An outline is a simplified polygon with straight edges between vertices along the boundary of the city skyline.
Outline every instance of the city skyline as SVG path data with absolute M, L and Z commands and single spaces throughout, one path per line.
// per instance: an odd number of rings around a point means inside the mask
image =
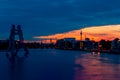
M 120 25 L 106 25 L 104 26 L 93 26 L 85 28 L 79 29 L 80 30 L 75 30 L 64 33 L 57 34 L 45 36 L 37 36 L 33 37 L 36 38 L 40 40 L 45 39 L 49 39 L 47 40 L 52 39 L 56 39 L 71 38 L 75 38 L 77 40 L 81 40 L 81 35 L 80 34 L 82 30 L 82 40 L 85 40 L 85 38 L 90 38 L 90 40 L 92 40 L 99 41 L 103 39 L 106 40 L 114 40 L 115 38 L 119 38 L 120 36 Z
M 91 26 L 96 26 L 111 25 L 120 24 L 120 4 L 119 6 L 120 1 L 116 0 L 113 1 L 109 0 L 0 0 L 0 39 L 8 39 L 11 26 L 11 24 L 15 24 L 16 25 L 20 24 L 22 28 L 24 35 L 25 40 L 36 40 L 36 39 L 32 37 L 37 36 L 44 36 L 51 35 L 59 33 L 63 33 L 68 32 L 74 30 L 79 30 L 79 29 Z

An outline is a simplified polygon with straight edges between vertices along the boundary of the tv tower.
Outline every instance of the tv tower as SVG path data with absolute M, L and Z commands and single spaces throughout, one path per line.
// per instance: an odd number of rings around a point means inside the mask
M 82 42 L 82 34 L 83 34 L 81 29 L 80 35 L 80 39 Z

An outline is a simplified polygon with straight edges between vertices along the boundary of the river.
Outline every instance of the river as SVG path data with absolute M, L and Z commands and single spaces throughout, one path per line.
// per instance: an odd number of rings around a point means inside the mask
M 5 56 L 5 52 L 0 52 L 0 80 L 120 80 L 120 55 L 111 54 L 103 53 L 95 53 L 76 51 L 63 50 L 49 49 L 29 49 L 30 53 L 29 53 L 28 57 L 21 57 L 21 54 L 23 53 L 18 53 L 19 57 L 16 58 L 11 60 L 11 59 Z

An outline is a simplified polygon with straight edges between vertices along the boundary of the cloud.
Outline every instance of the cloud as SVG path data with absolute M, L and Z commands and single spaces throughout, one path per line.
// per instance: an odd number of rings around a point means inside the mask
M 115 38 L 120 36 L 120 33 L 117 31 L 120 30 L 120 25 L 107 25 L 105 26 L 94 26 L 90 27 L 77 30 L 74 30 L 69 32 L 57 34 L 45 36 L 36 36 L 32 38 L 37 38 L 38 40 L 41 39 L 47 39 L 54 38 L 58 39 L 67 38 L 76 38 L 78 41 L 80 38 L 80 33 L 82 30 L 83 35 L 84 36 L 82 36 L 84 40 L 86 37 L 87 37 L 91 39 L 93 39 L 97 41 L 101 40 L 102 39 L 109 40 L 113 40 Z
M 88 34 L 92 36 L 98 36 L 96 37 L 101 36 L 107 36 L 109 34 L 105 33 L 99 34 L 100 33 L 96 34 L 92 33 L 94 34 L 90 33 Z

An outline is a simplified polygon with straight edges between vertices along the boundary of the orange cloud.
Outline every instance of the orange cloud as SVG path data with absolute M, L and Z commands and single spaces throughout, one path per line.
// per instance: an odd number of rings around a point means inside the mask
M 80 40 L 80 33 L 82 29 L 83 34 L 82 39 L 84 40 L 87 36 L 87 38 L 94 39 L 96 41 L 98 41 L 102 39 L 108 40 L 112 40 L 117 37 L 118 39 L 120 35 L 120 25 L 107 25 L 105 26 L 95 26 L 81 29 L 77 30 L 74 30 L 69 32 L 57 34 L 45 36 L 36 36 L 33 38 L 46 39 L 44 38 L 51 39 L 49 38 L 55 39 L 70 38 L 76 38 L 76 40 Z

